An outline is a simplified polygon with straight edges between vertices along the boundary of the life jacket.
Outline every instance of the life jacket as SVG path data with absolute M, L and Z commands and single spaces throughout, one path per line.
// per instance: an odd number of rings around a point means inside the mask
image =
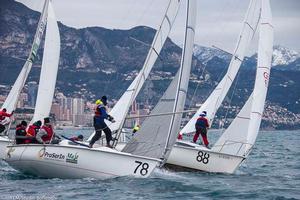
M 11 117 L 12 114 L 9 114 L 3 111 L 0 111 L 0 123 L 2 121 L 7 117 Z
M 35 125 L 30 125 L 27 131 L 27 135 L 25 136 L 34 137 L 35 137 L 40 127 Z
M 69 139 L 73 141 L 78 141 L 78 137 L 75 136 L 71 138 Z
M 140 127 L 138 126 L 134 126 L 133 130 L 137 132 L 138 130 L 139 132 Z
M 100 104 L 96 106 L 95 111 L 95 117 L 97 117 L 101 116 L 101 113 L 100 108 L 105 106 L 103 105 L 102 101 Z
M 177 138 L 178 140 L 182 140 L 183 139 L 182 134 L 179 133 Z
M 44 129 L 47 133 L 47 135 L 42 136 L 42 140 L 45 142 L 50 141 L 54 133 L 51 125 L 47 126 L 43 125 L 41 129 Z
M 199 117 L 196 122 L 195 126 L 197 127 L 195 128 L 206 128 L 208 125 L 207 119 L 203 117 Z
M 19 124 L 19 125 L 16 126 L 16 136 L 22 136 L 26 136 L 26 128 Z M 18 138 L 16 137 L 16 144 L 23 144 L 25 143 L 25 139 L 23 138 Z
M 106 106 L 105 108 L 104 104 L 101 104 L 97 106 L 95 114 L 93 119 L 94 121 L 94 127 L 96 124 L 96 126 L 100 125 L 101 126 L 106 126 L 105 122 L 104 120 L 109 118 L 109 116 L 106 112 Z
M 26 134 L 26 128 L 23 127 L 23 126 L 19 124 L 19 125 L 16 126 L 16 135 L 21 136 L 25 136 Z M 23 134 L 18 134 L 20 133 L 25 133 Z

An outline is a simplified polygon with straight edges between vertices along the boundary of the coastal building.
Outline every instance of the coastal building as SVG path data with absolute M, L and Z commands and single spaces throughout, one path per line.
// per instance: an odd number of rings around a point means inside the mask
M 33 81 L 32 81 L 27 84 L 28 88 L 28 106 L 34 108 L 35 106 L 37 96 L 38 86 L 37 82 Z

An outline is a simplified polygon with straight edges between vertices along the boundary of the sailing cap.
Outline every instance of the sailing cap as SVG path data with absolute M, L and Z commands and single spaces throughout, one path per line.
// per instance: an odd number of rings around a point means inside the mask
M 43 123 L 39 120 L 33 123 L 35 124 L 32 124 L 40 127 L 42 124 Z
M 107 101 L 107 96 L 102 96 L 101 99 L 104 103 L 105 102 Z
M 206 116 L 208 114 L 206 113 L 208 112 L 204 111 L 199 115 L 202 116 Z
M 79 140 L 80 139 L 83 139 L 83 135 L 79 134 L 81 135 L 78 135 Z
M 21 125 L 26 126 L 27 126 L 27 122 L 23 120 L 22 122 L 21 120 Z
M 44 119 L 44 125 L 46 123 L 50 123 L 50 119 L 51 118 L 47 117 L 45 118 Z

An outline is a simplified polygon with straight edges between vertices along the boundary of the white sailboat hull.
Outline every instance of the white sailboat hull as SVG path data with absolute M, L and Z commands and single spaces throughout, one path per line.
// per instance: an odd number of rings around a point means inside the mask
M 123 176 L 148 177 L 160 162 L 159 160 L 123 153 L 106 147 L 102 147 L 91 149 L 79 146 L 46 145 L 36 145 L 33 144 L 29 145 L 20 145 L 8 146 L 6 158 L 7 163 L 14 168 L 24 173 L 47 178 L 88 178 L 86 177 L 103 179 Z
M 0 136 L 0 160 L 4 159 L 6 154 L 6 148 L 10 141 L 10 139 L 6 136 Z
M 176 143 L 173 147 L 169 157 L 167 161 L 167 167 L 174 168 L 185 168 L 209 172 L 222 173 L 233 173 L 245 158 L 245 157 L 215 152 L 200 145 L 189 142 L 180 141 Z

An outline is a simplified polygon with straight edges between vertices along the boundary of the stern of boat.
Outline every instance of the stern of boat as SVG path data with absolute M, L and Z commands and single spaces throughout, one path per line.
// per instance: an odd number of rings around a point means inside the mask
M 175 169 L 179 169 L 178 167 L 194 170 L 197 170 L 209 172 L 224 173 L 234 173 L 234 172 L 244 159 L 244 157 L 221 153 L 213 151 L 201 145 L 195 144 L 196 143 L 187 142 L 181 141 L 183 142 L 177 142 L 174 146 L 167 161 L 168 167 Z

